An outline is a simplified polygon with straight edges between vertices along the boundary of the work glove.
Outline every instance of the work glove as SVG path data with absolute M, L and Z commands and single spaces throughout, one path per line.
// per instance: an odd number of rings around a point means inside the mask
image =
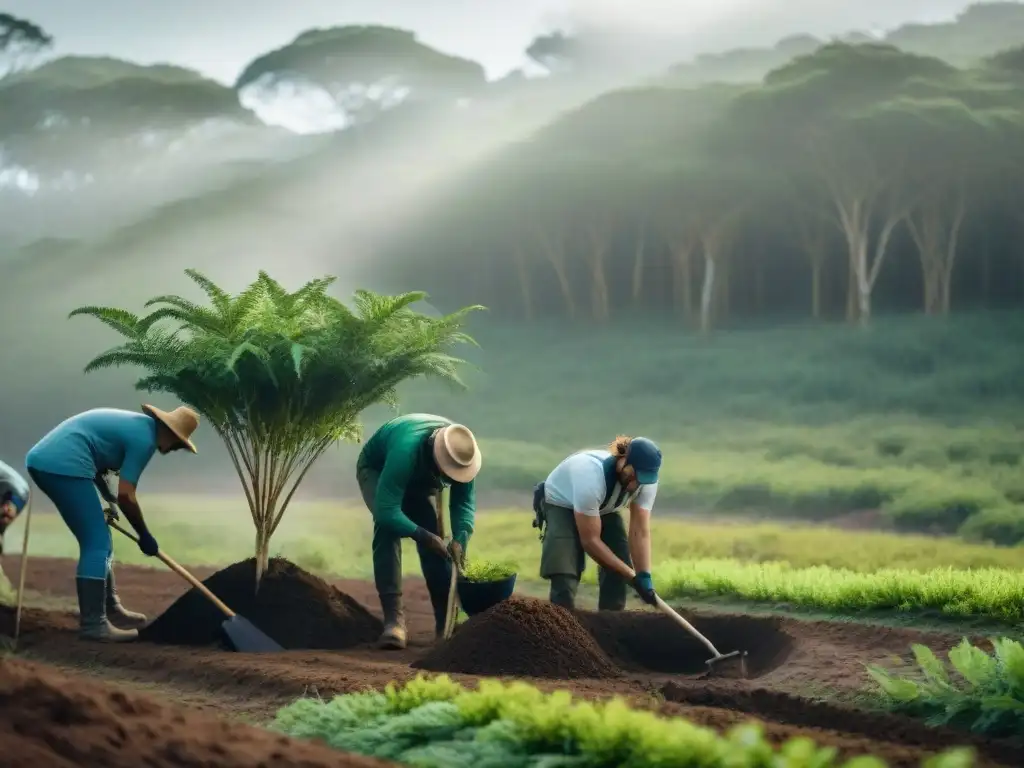
M 138 545 L 141 551 L 148 556 L 157 556 L 159 552 L 159 545 L 153 536 L 146 530 L 139 538 Z
M 452 539 L 447 546 L 447 550 L 449 557 L 453 562 L 458 570 L 461 572 L 465 565 L 465 556 L 463 548 L 460 542 L 456 539 Z
M 650 606 L 657 606 L 657 596 L 655 591 L 651 574 L 646 572 L 637 572 L 631 583 L 641 599 Z
M 411 537 L 419 544 L 423 546 L 432 553 L 446 560 L 450 560 L 451 556 L 447 547 L 441 538 L 421 527 L 418 527 Z

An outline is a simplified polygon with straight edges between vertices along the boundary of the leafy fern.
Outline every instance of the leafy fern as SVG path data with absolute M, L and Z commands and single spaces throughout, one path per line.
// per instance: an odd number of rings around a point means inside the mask
M 911 646 L 919 669 L 903 678 L 877 666 L 868 666 L 868 673 L 878 685 L 880 701 L 891 709 L 925 718 L 927 723 L 934 726 L 951 725 L 994 736 L 1019 736 L 1024 733 L 1024 645 L 1005 637 L 992 640 L 993 650 L 991 654 L 973 645 L 965 638 L 947 654 L 954 674 L 924 645 Z

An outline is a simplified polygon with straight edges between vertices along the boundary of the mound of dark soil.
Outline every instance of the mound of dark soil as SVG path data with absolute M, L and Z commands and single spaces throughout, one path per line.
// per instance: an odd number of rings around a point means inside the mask
M 383 628 L 382 622 L 350 596 L 286 560 L 277 558 L 271 560 L 257 592 L 255 586 L 255 560 L 251 559 L 229 566 L 202 582 L 233 611 L 247 619 L 286 649 L 342 649 L 377 640 Z M 140 639 L 149 642 L 178 645 L 208 645 L 222 640 L 221 626 L 226 617 L 200 592 L 194 587 L 140 632 Z
M 249 768 L 272 765 L 276 768 L 373 768 L 388 765 L 380 761 L 341 753 L 327 747 L 292 739 L 238 723 L 231 723 L 162 704 L 93 681 L 56 674 L 42 666 L 13 660 L 0 661 L 0 764 L 7 768 L 171 768 Z
M 411 666 L 429 671 L 497 676 L 523 676 L 560 679 L 596 678 L 618 677 L 620 673 L 587 632 L 575 619 L 569 611 L 545 601 L 513 596 L 490 609 L 471 618 L 445 643 Z
M 706 660 L 712 655 L 706 647 L 670 618 L 660 613 L 634 611 L 608 612 L 578 611 L 575 616 L 612 661 L 628 671 L 673 674 L 697 674 L 707 671 Z M 783 630 L 781 619 L 737 616 L 685 616 L 723 655 L 736 650 L 747 651 L 746 672 L 748 679 L 764 675 L 784 663 L 794 648 L 794 639 Z M 722 661 L 715 666 L 713 672 L 716 677 L 739 677 L 742 670 L 738 661 Z

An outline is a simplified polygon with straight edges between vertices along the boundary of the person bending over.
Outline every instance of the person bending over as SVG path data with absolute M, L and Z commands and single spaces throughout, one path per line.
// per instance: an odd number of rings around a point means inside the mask
M 535 486 L 534 505 L 538 527 L 542 529 L 541 577 L 550 581 L 550 602 L 574 611 L 577 590 L 588 554 L 599 565 L 599 610 L 624 610 L 628 584 L 634 588 L 642 600 L 651 605 L 656 604 L 651 568 L 650 516 L 655 500 L 662 455 L 657 445 L 647 438 L 619 436 L 604 450 L 586 450 L 572 454 L 555 467 L 544 482 Z M 621 513 L 627 507 L 630 512 L 628 531 Z
M 139 548 L 150 557 L 159 553 L 158 543 L 147 528 L 136 494 L 139 479 L 156 451 L 165 454 L 184 448 L 196 454 L 196 448 L 190 438 L 199 423 L 199 416 L 192 409 L 182 406 L 169 413 L 150 405 L 142 405 L 142 413 L 106 408 L 92 409 L 66 419 L 43 437 L 26 455 L 26 466 L 34 482 L 54 504 L 62 519 L 77 540 L 80 548 L 76 579 L 80 616 L 80 637 L 84 639 L 121 642 L 136 639 L 137 629 L 146 623 L 145 615 L 125 610 L 117 594 L 112 567 L 113 546 L 105 511 L 97 492 L 108 502 L 117 504 L 139 536 Z M 116 496 L 108 489 L 106 473 L 120 474 Z
M 452 559 L 461 562 L 474 529 L 475 511 L 474 481 L 481 467 L 482 457 L 473 433 L 466 427 L 439 416 L 427 414 L 408 414 L 391 420 L 382 425 L 364 445 L 357 462 L 356 475 L 363 499 L 373 518 L 372 550 L 374 578 L 384 617 L 384 628 L 379 644 L 381 648 L 400 649 L 405 647 L 407 639 L 402 597 L 402 538 L 410 538 L 416 542 L 421 568 L 433 608 L 437 637 L 443 633 L 446 618 Z M 442 487 L 450 487 L 452 542 L 448 547 L 439 536 L 442 513 L 439 496 Z

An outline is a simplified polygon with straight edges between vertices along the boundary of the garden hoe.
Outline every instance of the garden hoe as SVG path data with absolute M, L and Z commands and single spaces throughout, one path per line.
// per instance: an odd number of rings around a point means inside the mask
M 235 613 L 194 576 L 160 550 L 156 556 L 176 573 L 198 590 L 228 618 L 222 623 L 222 628 L 229 642 L 235 651 L 245 653 L 263 653 L 284 652 L 284 648 L 245 618 Z M 119 525 L 112 514 L 107 513 L 107 525 L 137 543 L 139 538 Z M 112 504 L 112 511 L 117 512 L 117 506 Z
M 28 552 L 33 494 L 30 488 L 26 507 L 25 526 L 16 601 L 15 623 L 13 635 L 13 646 L 16 651 L 20 633 L 24 596 L 24 589 L 29 556 Z
M 714 671 L 715 665 L 726 660 L 738 660 L 740 664 L 741 676 L 745 679 L 747 674 L 746 661 L 747 652 L 739 650 L 724 654 L 720 653 L 711 642 L 658 596 L 656 596 L 657 607 L 665 614 L 679 624 L 690 634 L 704 645 L 714 655 L 705 662 L 708 668 L 708 674 Z
M 442 637 L 446 641 L 450 639 L 454 631 L 458 611 L 457 592 L 457 581 L 459 565 L 453 558 L 448 594 L 447 598 L 446 619 Z M 444 514 L 448 504 L 448 492 L 446 488 L 436 495 L 436 505 L 438 534 L 447 544 L 451 544 L 446 535 L 446 528 L 444 518 Z

